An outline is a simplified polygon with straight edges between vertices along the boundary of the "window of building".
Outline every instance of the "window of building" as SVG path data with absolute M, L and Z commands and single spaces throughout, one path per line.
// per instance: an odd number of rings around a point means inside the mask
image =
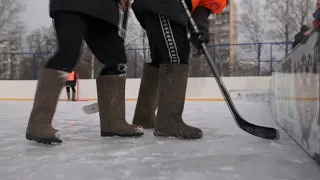
M 222 14 L 223 18 L 224 19 L 229 19 L 229 13 L 224 13 Z

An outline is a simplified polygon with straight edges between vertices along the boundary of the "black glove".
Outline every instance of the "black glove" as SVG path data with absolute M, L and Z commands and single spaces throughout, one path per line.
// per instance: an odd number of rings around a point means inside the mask
M 199 34 L 193 33 L 191 33 L 191 35 L 190 39 L 191 43 L 195 46 L 196 49 L 202 49 L 202 48 L 201 44 L 203 43 L 208 44 L 210 39 L 209 36 L 209 35 L 208 31 L 202 29 L 201 31 L 199 28 L 200 33 Z
M 198 28 L 200 32 L 199 34 L 195 33 L 191 24 L 189 24 L 189 29 L 191 29 L 191 33 L 190 40 L 193 45 L 198 49 L 202 49 L 201 44 L 203 43 L 208 44 L 210 40 L 209 35 L 209 24 L 208 19 L 207 19 L 211 12 L 210 10 L 203 7 L 199 7 L 197 8 L 196 8 L 192 15 Z

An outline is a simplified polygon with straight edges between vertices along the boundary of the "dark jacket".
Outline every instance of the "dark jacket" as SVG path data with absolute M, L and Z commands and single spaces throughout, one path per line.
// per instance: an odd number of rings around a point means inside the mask
M 146 12 L 150 12 L 158 14 L 165 16 L 171 20 L 180 24 L 181 24 L 187 28 L 193 33 L 193 29 L 191 25 L 184 9 L 180 0 L 135 0 L 132 6 L 134 12 L 142 27 L 144 27 L 143 21 L 144 13 Z M 203 7 L 197 7 L 192 14 L 193 18 L 195 21 L 202 35 L 201 41 L 207 43 L 209 42 L 209 23 L 207 19 L 211 12 L 210 10 Z M 195 34 L 191 33 L 191 37 L 190 41 L 197 49 L 201 48 L 200 42 Z M 192 9 L 191 0 L 185 0 L 190 10 Z
M 188 18 L 182 5 L 180 1 L 181 0 L 135 0 L 133 4 L 132 3 L 132 8 L 134 12 L 142 27 L 144 27 L 143 21 L 142 18 L 144 13 L 147 12 L 151 12 L 162 15 L 170 19 L 170 20 L 180 24 L 186 27 L 188 26 Z M 185 0 L 189 7 L 189 10 L 191 10 L 191 0 Z
M 191 23 L 189 23 L 189 28 L 191 32 L 190 42 L 198 49 L 201 49 L 201 42 L 203 42 L 207 44 L 209 41 L 210 40 L 209 35 L 209 23 L 208 18 L 211 13 L 211 11 L 210 10 L 203 7 L 197 7 L 192 14 L 192 16 L 201 34 L 202 34 L 201 41 L 200 43 L 197 36 L 197 35 L 193 33 L 193 29 L 191 25 Z
M 296 34 L 294 38 L 294 41 L 292 46 L 293 50 L 305 37 L 303 33 L 301 32 L 300 32 Z
M 116 0 L 50 0 L 50 17 L 54 19 L 54 14 L 57 12 L 62 11 L 79 12 L 97 18 L 102 19 L 114 25 L 118 26 L 119 20 L 119 10 L 118 1 Z

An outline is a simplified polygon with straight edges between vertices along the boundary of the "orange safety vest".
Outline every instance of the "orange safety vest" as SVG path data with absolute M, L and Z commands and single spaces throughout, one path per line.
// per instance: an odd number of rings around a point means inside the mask
M 74 81 L 74 76 L 75 72 L 73 70 L 70 74 L 69 72 L 68 81 Z
M 212 13 L 216 14 L 220 14 L 225 7 L 227 6 L 227 1 L 229 0 L 192 0 L 192 12 L 198 7 L 204 7 L 211 10 Z

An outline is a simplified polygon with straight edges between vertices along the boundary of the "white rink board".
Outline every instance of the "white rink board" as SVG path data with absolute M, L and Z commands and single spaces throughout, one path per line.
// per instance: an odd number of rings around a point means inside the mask
M 186 95 L 186 99 L 203 100 L 223 100 L 223 97 L 217 84 L 213 77 L 199 78 L 189 77 Z M 2 80 L 0 83 L 0 100 L 32 100 L 36 89 L 37 81 L 33 80 L 27 80 L 23 81 L 13 80 L 14 81 L 6 80 Z M 222 77 L 223 80 L 228 90 L 237 90 L 260 89 L 265 90 L 269 89 L 270 77 Z M 96 85 L 95 80 L 91 79 L 79 79 L 80 84 L 79 89 L 80 95 L 79 99 L 86 100 L 97 100 Z M 139 89 L 140 85 L 140 79 L 127 79 L 126 86 L 126 99 L 137 99 Z M 66 99 L 66 91 L 64 88 L 61 94 L 60 99 Z
M 320 116 L 319 112 L 320 106 L 319 72 L 320 68 L 320 47 L 318 33 L 317 31 L 313 31 L 305 44 L 301 44 L 294 49 L 281 64 L 279 64 L 275 67 L 275 71 L 271 83 L 271 87 L 270 106 L 274 115 L 276 116 L 277 121 L 301 146 L 307 152 L 318 162 L 320 163 Z

